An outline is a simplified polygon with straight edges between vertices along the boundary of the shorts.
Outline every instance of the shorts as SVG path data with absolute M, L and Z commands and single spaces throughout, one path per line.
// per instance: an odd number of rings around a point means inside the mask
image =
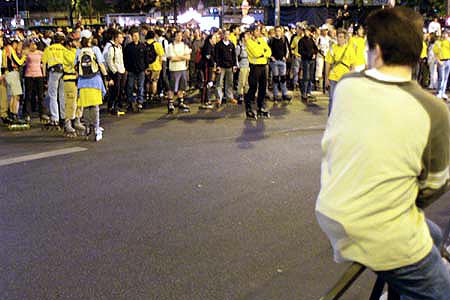
M 171 71 L 170 73 L 171 75 L 170 84 L 172 91 L 176 92 L 175 93 L 179 91 L 185 91 L 187 87 L 187 71 Z
M 152 70 L 149 76 L 149 79 L 152 81 L 158 81 L 160 76 L 161 71 L 160 70 L 158 71 L 154 71 Z
M 12 71 L 5 74 L 5 78 L 7 86 L 7 91 L 9 96 L 18 96 L 23 94 L 23 90 L 22 89 L 20 75 L 18 71 Z

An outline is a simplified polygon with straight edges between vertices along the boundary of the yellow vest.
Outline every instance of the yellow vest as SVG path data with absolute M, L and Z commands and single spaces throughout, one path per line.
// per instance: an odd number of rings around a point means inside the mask
M 47 67 L 51 67 L 59 64 L 63 64 L 64 62 L 64 53 L 67 49 L 61 44 L 57 43 L 59 44 L 54 44 L 50 46 L 45 49 L 43 54 L 42 61 L 43 65 L 47 65 Z
M 264 38 L 258 38 L 257 40 L 249 39 L 246 43 L 246 48 L 248 56 L 249 62 L 250 64 L 259 65 L 265 65 L 268 63 L 268 59 L 272 56 L 272 53 L 270 48 Z

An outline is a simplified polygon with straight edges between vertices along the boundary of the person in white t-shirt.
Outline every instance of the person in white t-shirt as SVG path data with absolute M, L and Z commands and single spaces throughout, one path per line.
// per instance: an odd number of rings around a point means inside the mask
M 438 18 L 434 18 L 432 22 L 429 23 L 428 28 L 428 33 L 433 34 L 431 33 L 436 33 L 436 35 L 440 36 L 441 34 L 441 26 L 439 22 L 438 23 Z
M 179 110 L 183 112 L 189 112 L 190 108 L 184 103 L 184 92 L 187 87 L 187 74 L 189 59 L 190 61 L 191 50 L 183 41 L 183 33 L 184 32 L 180 31 L 175 34 L 175 40 L 168 46 L 167 57 L 169 60 L 170 81 L 170 86 L 171 92 L 168 93 L 168 101 L 169 113 L 172 113 L 174 110 L 173 100 L 173 96 L 176 92 L 179 103 Z

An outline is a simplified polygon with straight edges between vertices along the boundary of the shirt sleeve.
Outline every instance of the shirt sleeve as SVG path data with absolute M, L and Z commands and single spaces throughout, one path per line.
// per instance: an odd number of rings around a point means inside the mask
M 94 45 L 93 50 L 96 56 L 97 60 L 98 63 L 101 64 L 105 64 L 105 60 L 99 48 L 95 46 Z

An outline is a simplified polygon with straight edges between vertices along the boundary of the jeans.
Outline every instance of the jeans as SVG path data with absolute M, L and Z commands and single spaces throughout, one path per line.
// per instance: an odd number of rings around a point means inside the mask
M 450 274 L 443 262 L 439 252 L 438 248 L 442 242 L 442 234 L 439 227 L 427 219 L 428 226 L 435 244 L 429 254 L 422 260 L 414 264 L 393 270 L 376 272 L 378 276 L 385 280 L 397 293 L 401 295 L 400 300 L 448 300 L 450 296 Z
M 315 70 L 315 64 L 314 60 L 302 60 L 303 77 L 301 83 L 301 88 L 302 96 L 307 96 L 305 95 L 311 94 L 312 90 L 313 83 Z
M 226 100 L 230 100 L 234 99 L 233 90 L 233 69 L 231 68 L 221 68 L 220 71 L 219 78 L 217 86 L 218 86 L 217 94 L 218 94 L 219 101 L 222 102 L 223 97 L 224 79 L 225 81 L 225 90 Z
M 279 95 L 279 87 L 281 88 L 281 92 L 283 96 L 287 96 L 286 77 L 286 62 L 279 60 L 275 61 L 270 62 L 270 66 L 272 71 L 273 85 L 273 93 L 274 97 L 278 97 Z
M 330 116 L 332 108 L 333 97 L 334 95 L 335 88 L 337 84 L 337 81 L 331 80 L 330 79 L 329 97 L 328 114 L 328 116 Z
M 301 58 L 299 57 L 294 57 L 293 60 L 291 68 L 291 72 L 293 77 L 293 84 L 294 86 L 298 84 L 299 80 L 299 75 L 301 63 Z
M 145 73 L 143 70 L 142 72 L 136 73 L 130 72 L 128 73 L 127 90 L 127 95 L 129 103 L 135 103 L 136 101 L 133 97 L 134 86 L 136 79 L 138 87 L 137 92 L 137 102 L 141 104 L 144 102 Z
M 450 72 L 450 60 L 446 60 L 448 61 L 442 61 L 442 64 L 438 64 L 439 79 L 438 86 L 439 91 L 438 92 L 438 97 L 442 97 L 446 94 L 446 90 L 448 81 L 448 79 Z
M 49 71 L 48 86 L 49 108 L 50 112 L 52 121 L 58 121 L 65 118 L 65 109 L 64 92 L 63 73 L 60 73 Z M 59 101 L 59 106 L 57 105 Z

